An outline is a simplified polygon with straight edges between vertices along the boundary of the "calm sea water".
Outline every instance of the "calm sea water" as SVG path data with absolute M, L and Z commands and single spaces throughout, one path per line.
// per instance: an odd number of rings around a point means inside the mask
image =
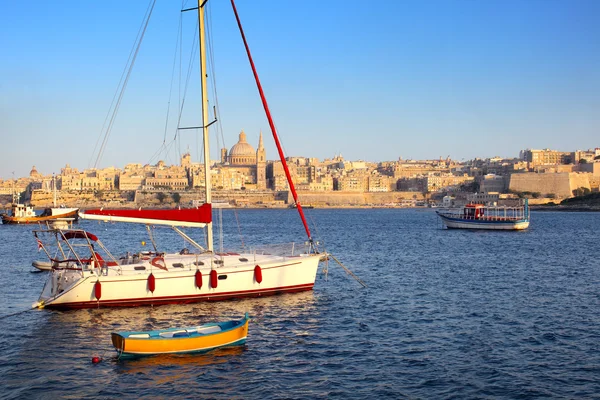
M 34 272 L 30 261 L 40 258 L 29 226 L 0 226 L 0 398 L 166 398 L 354 398 L 600 398 L 600 266 L 598 250 L 600 213 L 532 212 L 532 224 L 527 232 L 444 231 L 432 210 L 306 210 L 315 238 L 368 285 L 365 289 L 331 261 L 327 277 L 320 273 L 313 292 L 257 299 L 191 305 L 68 311 L 35 310 L 8 317 L 1 317 L 25 309 L 36 301 L 47 274 Z M 118 362 L 110 344 L 111 330 L 157 329 L 239 317 L 247 310 L 252 317 L 247 345 L 199 355 L 155 357 Z M 223 210 L 223 239 L 226 247 L 303 240 L 303 228 L 294 210 Z M 143 229 L 82 221 L 78 226 L 95 233 L 118 254 L 141 246 L 140 240 L 147 240 Z M 104 356 L 100 364 L 91 364 L 92 356 Z M 172 239 L 169 246 L 182 248 L 182 242 Z

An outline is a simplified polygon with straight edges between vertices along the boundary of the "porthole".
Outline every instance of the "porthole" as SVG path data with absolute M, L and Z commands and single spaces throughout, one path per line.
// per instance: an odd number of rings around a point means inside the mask
M 218 278 L 218 280 L 223 280 L 227 279 L 227 275 L 219 275 Z

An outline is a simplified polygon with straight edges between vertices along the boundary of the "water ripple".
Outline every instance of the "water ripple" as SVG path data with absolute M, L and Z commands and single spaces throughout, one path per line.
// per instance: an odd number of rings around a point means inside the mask
M 4 330 L 0 345 L 0 398 L 193 398 L 261 399 L 468 398 L 597 398 L 600 391 L 600 287 L 596 249 L 600 213 L 533 213 L 532 227 L 526 232 L 481 232 L 441 230 L 431 210 L 314 210 L 307 210 L 320 224 L 321 243 L 369 285 L 364 289 L 335 264 L 330 264 L 327 279 L 320 274 L 313 292 L 242 301 L 64 312 L 36 310 L 3 319 Z M 178 355 L 118 361 L 109 341 L 111 330 L 156 329 L 240 317 L 246 310 L 252 317 L 247 345 L 199 355 Z M 24 310 L 35 301 L 46 276 L 42 273 L 31 273 L 30 262 L 38 256 L 29 226 L 2 226 L 0 230 L 0 316 Z M 301 236 L 296 214 L 284 210 L 239 210 L 238 218 L 246 232 L 261 232 L 284 243 Z M 140 244 L 145 231 L 85 222 L 80 226 L 97 233 L 117 254 Z M 233 210 L 223 212 L 225 226 L 237 232 Z M 227 249 L 239 235 L 225 236 Z M 90 363 L 93 355 L 103 355 L 103 363 Z M 169 243 L 175 250 L 183 245 L 177 240 Z M 261 242 L 246 235 L 245 244 Z

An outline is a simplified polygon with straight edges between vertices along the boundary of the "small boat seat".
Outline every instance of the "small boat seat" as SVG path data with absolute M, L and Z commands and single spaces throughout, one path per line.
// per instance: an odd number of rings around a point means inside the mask
M 146 333 L 141 333 L 139 334 L 131 334 L 127 337 L 130 338 L 150 338 L 150 335 Z
M 210 326 L 208 327 L 199 327 L 195 330 L 200 334 L 206 334 L 213 333 L 221 331 L 221 328 L 218 326 Z
M 185 330 L 178 330 L 180 331 L 164 332 L 160 333 L 159 336 L 165 338 L 185 337 L 189 336 L 189 333 Z

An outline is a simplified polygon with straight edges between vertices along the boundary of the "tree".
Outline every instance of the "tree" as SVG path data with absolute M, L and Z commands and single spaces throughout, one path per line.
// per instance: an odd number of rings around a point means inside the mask
M 160 191 L 157 195 L 157 198 L 161 204 L 162 204 L 166 197 L 167 197 L 165 193 L 161 192 Z
M 587 159 L 580 159 L 579 162 L 579 164 L 586 164 L 588 163 Z
M 177 204 L 179 204 L 181 200 L 181 195 L 178 193 L 176 192 L 172 194 L 173 201 Z
M 585 196 L 591 192 L 590 189 L 584 187 L 580 187 L 574 190 L 573 191 L 573 195 L 577 197 Z

